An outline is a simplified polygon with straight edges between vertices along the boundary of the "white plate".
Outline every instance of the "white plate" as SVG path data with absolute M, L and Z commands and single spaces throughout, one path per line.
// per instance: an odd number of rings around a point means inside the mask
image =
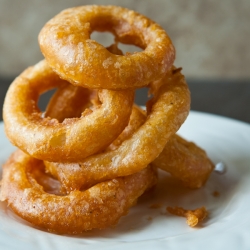
M 155 249 L 200 249 L 204 250 L 219 249 L 250 249 L 250 162 L 250 125 L 230 119 L 197 112 L 192 112 L 179 132 L 184 137 L 195 142 L 206 150 L 213 162 L 223 161 L 227 167 L 227 172 L 222 175 L 213 172 L 205 187 L 198 190 L 189 190 L 182 187 L 165 173 L 161 172 L 159 183 L 155 192 L 147 195 L 140 199 L 138 203 L 127 216 L 123 217 L 116 228 L 100 231 L 89 232 L 80 237 L 62 236 L 48 233 L 34 228 L 13 214 L 4 203 L 0 203 L 0 249 L 23 249 L 27 250 L 40 249 L 61 249 L 115 249 L 122 250 L 143 247 L 144 250 Z M 205 205 L 209 212 L 209 218 L 198 228 L 191 228 L 186 225 L 184 218 L 175 216 L 166 212 L 166 207 L 176 205 L 191 209 Z M 0 129 L 0 163 L 2 164 L 14 149 L 5 137 L 2 123 Z M 154 203 L 162 203 L 161 207 L 157 209 L 148 208 Z M 214 191 L 218 191 L 220 195 L 216 198 L 213 194 Z

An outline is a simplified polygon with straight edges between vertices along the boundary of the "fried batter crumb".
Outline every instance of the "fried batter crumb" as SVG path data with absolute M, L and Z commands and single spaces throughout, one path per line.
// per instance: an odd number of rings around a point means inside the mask
M 195 209 L 196 210 L 187 210 L 181 207 L 167 207 L 166 210 L 170 213 L 179 216 L 185 217 L 186 219 L 186 223 L 191 227 L 195 227 L 195 226 L 206 218 L 208 214 L 208 212 L 204 206 L 203 207 Z

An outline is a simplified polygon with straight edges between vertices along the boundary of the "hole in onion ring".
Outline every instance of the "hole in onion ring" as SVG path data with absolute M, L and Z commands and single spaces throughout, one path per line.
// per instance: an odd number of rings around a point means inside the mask
M 49 101 L 54 93 L 56 92 L 56 89 L 52 89 L 44 93 L 39 96 L 38 103 L 37 102 L 38 107 L 42 112 L 45 111 L 46 107 L 49 102 Z
M 64 195 L 64 193 L 62 193 L 62 188 L 60 182 L 56 179 L 49 173 L 45 171 L 45 168 L 43 162 L 37 162 L 40 164 L 37 164 L 35 168 L 30 169 L 29 175 L 28 173 L 27 176 L 29 180 L 29 181 L 36 180 L 37 183 L 42 186 L 43 189 L 46 193 L 58 195 Z
M 114 35 L 112 33 L 108 32 L 99 32 L 95 31 L 91 33 L 91 39 L 96 41 L 106 47 L 107 47 L 114 43 Z
M 68 117 L 69 118 L 77 118 L 84 117 L 91 113 L 102 105 L 103 101 L 100 99 L 97 91 L 90 91 L 86 89 L 68 84 L 63 84 L 65 85 L 60 86 L 51 98 L 48 104 L 44 113 L 44 117 L 56 118 L 60 122 L 68 124 L 74 120 L 69 121 Z M 70 96 L 71 98 L 70 100 L 66 97 Z M 62 115 L 54 115 L 58 113 Z M 59 112 L 64 109 L 64 112 Z
M 115 38 L 111 33 L 107 32 L 100 32 L 94 31 L 91 35 L 91 39 L 92 39 L 96 41 L 100 44 L 101 44 L 106 47 L 107 47 L 114 43 L 115 42 Z M 125 53 L 123 54 L 129 53 L 133 53 L 142 51 L 142 49 L 132 44 L 128 44 L 118 43 L 118 48 L 120 49 Z
M 124 50 L 124 54 L 126 54 L 130 53 L 130 54 L 142 51 L 142 49 L 134 45 L 119 43 L 119 46 L 118 46 L 123 52 Z

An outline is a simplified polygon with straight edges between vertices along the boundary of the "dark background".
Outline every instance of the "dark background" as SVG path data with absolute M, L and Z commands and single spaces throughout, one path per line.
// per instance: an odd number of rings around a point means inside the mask
M 191 105 L 191 110 L 206 112 L 228 117 L 250 123 L 250 80 L 239 80 L 241 81 L 233 80 L 207 80 L 187 79 L 188 84 L 191 92 L 191 96 L 192 100 Z M 5 95 L 9 85 L 13 80 L 14 78 L 0 78 L 0 104 L 1 108 L 0 115 L 2 121 L 2 108 Z M 145 88 L 137 91 L 136 98 L 136 103 L 140 105 L 144 105 L 147 98 L 147 89 Z M 46 106 L 49 96 L 44 95 L 46 96 L 41 99 L 40 105 L 42 108 Z

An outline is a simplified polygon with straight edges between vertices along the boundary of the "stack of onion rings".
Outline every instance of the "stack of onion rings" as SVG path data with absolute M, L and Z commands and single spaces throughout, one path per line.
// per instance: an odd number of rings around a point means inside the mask
M 13 81 L 6 95 L 3 112 L 6 133 L 10 141 L 19 148 L 4 164 L 0 196 L 16 214 L 35 225 L 52 232 L 63 234 L 76 234 L 96 228 L 101 229 L 115 225 L 143 193 L 157 183 L 157 167 L 167 171 L 180 180 L 188 187 L 197 188 L 205 184 L 213 168 L 213 164 L 204 151 L 194 144 L 179 137 L 176 133 L 188 115 L 190 107 L 190 93 L 184 77 L 173 65 L 175 51 L 171 41 L 166 33 L 160 26 L 149 19 L 133 11 L 115 6 L 98 6 L 94 5 L 68 9 L 62 12 L 47 23 L 39 33 L 39 44 L 46 59 L 27 69 Z M 153 98 L 148 101 L 146 112 L 134 105 L 134 90 L 147 85 Z M 89 37 L 93 30 L 113 32 L 116 44 L 106 48 Z M 53 88 L 58 88 L 50 100 L 45 111 L 41 112 L 37 105 L 40 94 Z M 117 46 L 119 42 L 133 44 L 142 48 L 142 52 L 124 55 Z

